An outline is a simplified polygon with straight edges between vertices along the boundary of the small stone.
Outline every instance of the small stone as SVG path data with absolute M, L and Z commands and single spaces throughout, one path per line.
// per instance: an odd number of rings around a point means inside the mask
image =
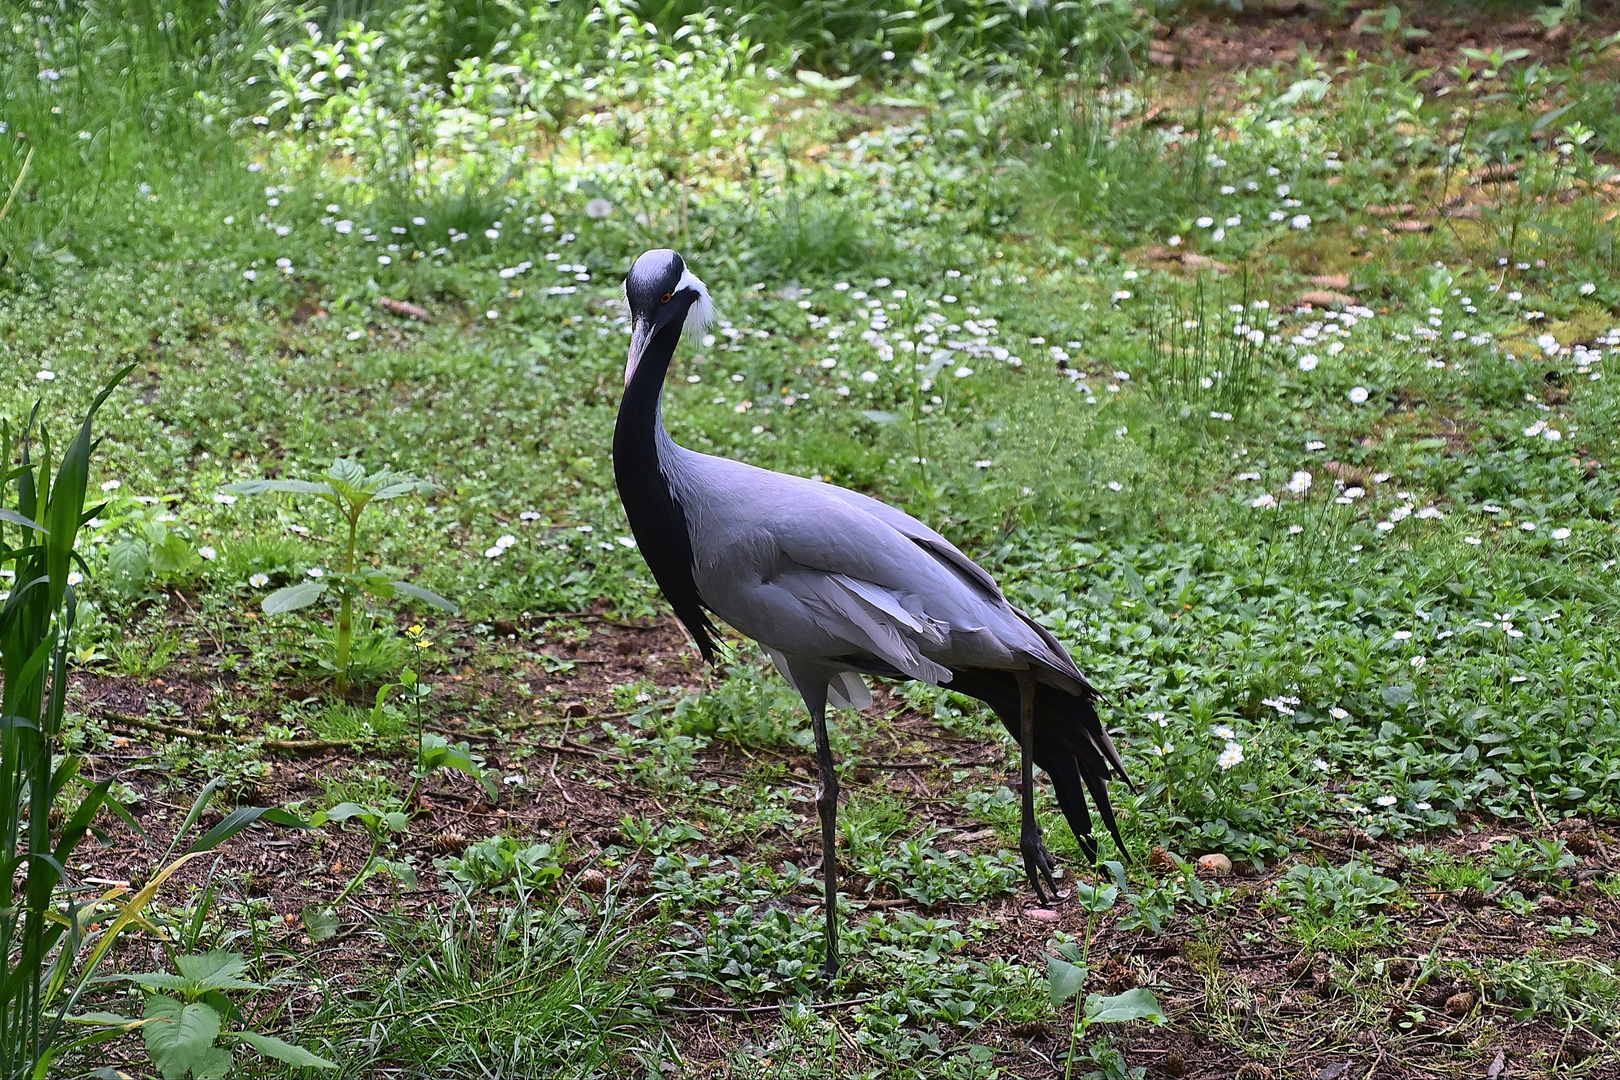
M 1200 856 L 1197 862 L 1198 871 L 1201 875 L 1212 876 L 1223 876 L 1232 874 L 1233 864 L 1228 857 L 1220 853 L 1211 853 Z
M 425 323 L 431 323 L 433 319 L 430 313 L 418 305 L 388 297 L 383 297 L 378 300 L 378 305 L 391 313 Z
M 1517 178 L 1519 171 L 1518 165 L 1511 163 L 1496 163 L 1476 171 L 1472 174 L 1472 178 L 1479 183 L 1503 183 Z
M 1447 998 L 1444 1005 L 1444 1011 L 1449 1015 L 1455 1017 L 1462 1017 L 1468 1014 L 1474 1007 L 1477 1002 L 1477 996 L 1472 991 L 1460 991 Z
M 584 871 L 579 878 L 579 889 L 584 892 L 596 894 L 601 894 L 606 892 L 608 885 L 608 877 L 600 870 L 591 868 Z
M 1314 290 L 1304 293 L 1301 297 L 1301 302 L 1314 306 L 1327 307 L 1348 307 L 1355 306 L 1357 302 L 1355 298 L 1344 293 L 1322 290 Z
M 1055 910 L 1042 908 L 1032 908 L 1025 911 L 1025 916 L 1036 921 L 1051 922 L 1055 921 L 1060 917 Z
M 1206 256 L 1191 252 L 1181 254 L 1181 263 L 1187 268 L 1197 270 L 1209 269 L 1221 272 L 1229 272 L 1230 268 L 1228 265 Z

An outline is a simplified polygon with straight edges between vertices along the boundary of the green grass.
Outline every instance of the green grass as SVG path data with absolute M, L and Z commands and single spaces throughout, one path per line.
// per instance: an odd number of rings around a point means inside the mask
M 510 909 L 481 911 L 462 903 L 422 925 L 397 924 L 384 927 L 392 947 L 415 958 L 396 973 L 376 973 L 355 991 L 328 1001 L 316 1025 L 351 1069 L 403 1068 L 422 1074 L 601 1076 L 640 1062 L 655 1069 L 668 1055 L 668 1045 L 651 1022 L 645 976 L 625 976 L 617 967 L 628 912 L 612 901 L 597 905 L 573 893 L 558 904 L 536 905 L 526 896 Z
M 608 450 L 627 337 L 615 300 L 622 271 L 645 246 L 678 245 L 713 289 L 722 322 L 676 358 L 664 410 L 683 445 L 866 490 L 939 525 L 1063 640 L 1103 692 L 1137 790 L 1115 789 L 1132 875 L 1129 935 L 1214 941 L 1260 905 L 1289 925 L 1242 948 L 1322 953 L 1323 993 L 1360 998 L 1307 1035 L 1257 1034 L 1247 1018 L 1281 1007 L 1201 953 L 1186 962 L 1208 988 L 1175 1021 L 1277 1064 L 1287 1047 L 1348 1044 L 1356 1024 L 1413 996 L 1377 964 L 1430 950 L 1406 898 L 1478 891 L 1488 914 L 1560 929 L 1472 968 L 1509 1023 L 1600 1030 L 1615 1017 L 1612 971 L 1537 900 L 1574 904 L 1576 855 L 1550 832 L 1571 816 L 1611 823 L 1620 807 L 1615 509 L 1620 413 L 1611 364 L 1620 304 L 1604 171 L 1616 148 L 1606 58 L 1589 48 L 1432 94 L 1412 60 L 1369 37 L 1360 59 L 1303 56 L 1202 81 L 1128 77 L 1151 27 L 1124 8 L 742 4 L 707 23 L 694 5 L 589 8 L 461 3 L 332 5 L 316 37 L 290 9 L 130 3 L 86 7 L 74 25 L 11 9 L 0 42 L 0 198 L 35 151 L 0 240 L 0 411 L 20 421 L 35 396 L 58 431 L 125 362 L 137 370 L 104 411 L 77 639 L 89 675 L 126 677 L 168 718 L 155 679 L 210 687 L 220 709 L 273 718 L 267 737 L 353 741 L 379 760 L 335 763 L 305 795 L 323 804 L 396 801 L 414 713 L 335 696 L 327 668 L 330 609 L 265 618 L 259 601 L 342 560 L 343 524 L 313 505 L 222 491 L 242 479 L 315 475 L 339 455 L 434 481 L 432 494 L 393 502 L 361 523 L 358 549 L 461 605 L 459 621 L 405 599 L 360 620 L 354 676 L 369 689 L 410 663 L 431 684 L 426 723 L 501 733 L 490 750 L 523 807 L 555 803 L 551 774 L 646 799 L 623 827 L 570 823 L 567 857 L 639 880 L 647 908 L 590 907 L 581 896 L 445 908 L 408 930 L 377 911 L 365 965 L 332 977 L 322 1050 L 354 1070 L 592 1074 L 725 1063 L 740 1075 L 833 1074 L 963 1075 L 1015 1069 L 1012 1031 L 1051 1021 L 1035 945 L 1006 932 L 1025 898 L 1015 855 L 1010 743 L 989 716 L 950 692 L 908 686 L 889 712 L 839 716 L 852 965 L 831 993 L 861 1002 L 843 1014 L 794 1006 L 724 1028 L 721 1050 L 658 1029 L 682 1009 L 809 1000 L 820 914 L 783 898 L 806 895 L 808 726 L 791 692 L 748 645 L 716 675 L 592 688 L 589 725 L 550 724 L 590 677 L 597 632 L 665 612 L 616 505 Z M 136 770 L 161 796 L 222 768 L 264 784 L 232 748 L 173 744 Z M 916 712 L 959 741 L 919 785 L 859 779 L 861 763 L 944 753 L 903 724 Z M 1265 881 L 1206 892 L 1152 852 L 1220 852 Z M 1369 901 L 1361 863 L 1305 853 L 1350 836 L 1382 845 L 1365 872 L 1400 889 Z M 1042 791 L 1049 846 L 1075 872 L 1079 851 Z M 1364 208 L 1394 202 L 1436 228 L 1398 234 Z M 602 756 L 598 773 L 572 772 L 558 731 Z M 1309 289 L 1350 293 L 1350 312 L 1297 309 Z M 550 726 L 522 729 L 512 699 L 480 688 L 495 676 Z M 975 821 L 998 831 L 969 853 L 941 830 Z M 1473 178 L 1503 160 L 1519 169 L 1512 191 Z M 432 837 L 401 838 L 429 885 Z M 1458 192 L 1480 207 L 1478 220 L 1437 214 Z M 430 323 L 382 308 L 382 299 L 420 304 Z M 1463 829 L 1515 834 L 1484 851 Z M 800 70 L 860 78 L 838 91 Z M 1571 110 L 1536 129 L 1543 101 Z

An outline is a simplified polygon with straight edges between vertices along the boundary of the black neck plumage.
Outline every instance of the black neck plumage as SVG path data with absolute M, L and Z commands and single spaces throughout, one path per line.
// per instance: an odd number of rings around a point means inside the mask
M 621 402 L 614 435 L 613 456 L 617 486 L 637 545 L 660 587 L 708 663 L 715 660 L 714 639 L 719 633 L 707 614 L 695 582 L 693 550 L 685 513 L 667 478 L 660 456 L 660 441 L 669 442 L 662 428 L 660 400 L 664 379 L 678 343 L 684 318 L 673 319 L 648 341 Z

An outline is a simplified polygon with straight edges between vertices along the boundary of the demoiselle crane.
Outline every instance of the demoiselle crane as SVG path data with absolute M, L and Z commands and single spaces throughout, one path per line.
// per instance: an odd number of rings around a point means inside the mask
M 1121 757 L 1096 715 L 1096 692 L 1053 635 L 1007 601 L 993 578 L 938 533 L 898 509 L 843 488 L 683 449 L 667 433 L 660 414 L 663 382 L 683 332 L 700 331 L 713 317 L 710 293 L 675 251 L 660 248 L 640 255 L 624 282 L 632 333 L 612 451 L 617 485 L 640 552 L 706 661 L 714 663 L 717 630 L 710 613 L 761 644 L 804 701 L 812 720 L 817 751 L 828 976 L 838 968 L 835 842 L 838 783 L 828 737 L 827 705 L 864 707 L 872 701 L 861 675 L 918 680 L 966 694 L 988 704 L 1022 748 L 1021 850 L 1028 882 L 1041 904 L 1058 891 L 1034 809 L 1033 765 L 1047 772 L 1062 811 L 1089 858 L 1097 858 L 1084 789 L 1123 852 L 1106 786 L 1111 772 L 1126 780 Z

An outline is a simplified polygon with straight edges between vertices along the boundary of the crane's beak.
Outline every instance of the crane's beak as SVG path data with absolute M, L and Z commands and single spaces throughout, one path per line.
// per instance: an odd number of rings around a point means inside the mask
M 637 319 L 633 322 L 632 332 L 624 378 L 625 386 L 630 385 L 646 347 L 653 335 L 653 328 L 647 321 Z

